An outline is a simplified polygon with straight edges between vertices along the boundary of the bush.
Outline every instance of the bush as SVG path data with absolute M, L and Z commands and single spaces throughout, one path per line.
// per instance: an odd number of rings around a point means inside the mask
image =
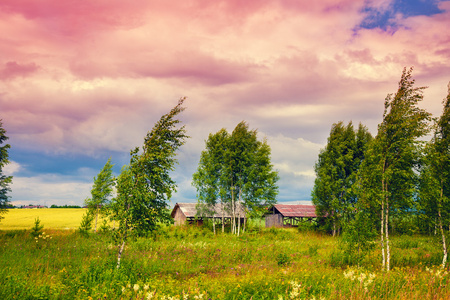
M 110 231 L 110 228 L 106 219 L 103 219 L 103 221 L 100 227 L 99 226 L 99 231 L 102 233 L 106 233 Z
M 35 220 L 34 226 L 31 229 L 31 234 L 33 238 L 35 238 L 42 234 L 42 229 L 43 231 L 44 226 L 39 223 L 41 222 L 38 216 Z
M 298 231 L 300 232 L 317 231 L 317 225 L 316 221 L 312 220 L 314 221 L 303 221 L 299 222 L 298 227 Z
M 277 255 L 277 262 L 278 266 L 286 266 L 290 264 L 291 263 L 291 259 L 288 255 L 284 253 L 281 253 Z
M 82 221 L 81 221 L 79 229 L 78 229 L 81 234 L 85 235 L 89 234 L 88 233 L 92 228 L 92 224 L 94 217 L 95 216 L 88 211 L 84 214 L 83 213 Z

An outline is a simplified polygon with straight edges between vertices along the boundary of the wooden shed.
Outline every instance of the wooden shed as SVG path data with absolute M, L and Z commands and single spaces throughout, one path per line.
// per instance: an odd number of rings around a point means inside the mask
M 277 204 L 268 208 L 269 212 L 265 217 L 265 223 L 266 227 L 293 227 L 298 226 L 299 223 L 303 221 L 310 221 L 315 218 L 317 218 L 315 207 L 314 205 L 295 205 L 281 204 Z
M 214 211 L 210 210 L 211 211 L 206 210 L 202 213 L 198 212 L 198 208 L 197 203 L 176 203 L 172 211 L 171 215 L 175 222 L 174 224 L 177 226 L 187 224 L 191 224 L 195 222 L 200 223 L 205 219 L 215 219 L 221 221 L 223 217 L 226 221 L 230 221 L 233 215 L 230 213 L 230 209 L 225 208 L 219 203 L 214 206 Z M 242 223 L 245 217 L 245 212 L 242 206 L 240 206 L 240 211 L 236 212 L 236 216 L 239 216 Z

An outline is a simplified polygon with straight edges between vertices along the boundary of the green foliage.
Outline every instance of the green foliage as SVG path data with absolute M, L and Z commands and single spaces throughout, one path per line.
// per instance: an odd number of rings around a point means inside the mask
M 299 232 L 312 232 L 317 231 L 319 230 L 319 226 L 317 222 L 314 220 L 310 221 L 303 221 L 299 222 L 298 227 Z
M 138 147 L 131 151 L 130 165 L 123 167 L 121 173 L 117 179 L 117 196 L 114 200 L 112 211 L 113 218 L 119 221 L 120 229 L 125 231 L 132 229 L 138 234 L 156 229 L 159 223 L 170 223 L 170 217 L 167 209 L 168 201 L 176 189 L 176 185 L 170 174 L 173 170 L 177 161 L 175 158 L 177 149 L 183 145 L 186 138 L 185 127 L 175 128 L 181 121 L 174 118 L 185 109 L 182 106 L 184 99 L 181 99 L 178 104 L 170 112 L 162 117 L 144 139 L 144 145 L 140 154 Z
M 175 170 L 176 158 L 176 152 L 184 143 L 187 136 L 184 126 L 177 128 L 180 121 L 176 118 L 184 109 L 183 105 L 184 99 L 180 99 L 177 105 L 167 114 L 162 116 L 145 138 L 141 153 L 138 147 L 130 152 L 130 164 L 123 167 L 117 179 L 117 195 L 111 204 L 110 216 L 112 220 L 118 221 L 118 229 L 115 236 L 118 238 L 118 242 L 121 246 L 118 257 L 118 267 L 120 263 L 120 258 L 127 238 L 130 234 L 143 236 L 158 229 L 161 224 L 170 224 L 172 220 L 167 209 L 172 193 L 176 191 L 176 184 L 169 174 Z
M 4 144 L 9 138 L 5 135 L 6 131 L 3 127 L 2 121 L 0 118 L 0 222 L 3 216 L 1 215 L 7 212 L 7 208 L 9 204 L 9 196 L 6 194 L 11 191 L 10 185 L 12 181 L 12 176 L 7 176 L 3 174 L 3 167 L 9 163 L 9 158 L 8 151 L 10 148 L 10 144 Z
M 77 205 L 63 205 L 59 206 L 54 204 L 49 207 L 51 208 L 81 208 L 81 206 Z
M 340 246 L 344 254 L 346 263 L 350 265 L 359 264 L 369 252 L 369 251 L 373 249 L 375 245 L 375 240 L 377 233 L 374 229 L 373 224 L 373 220 L 370 219 L 370 215 L 360 210 L 359 212 L 355 213 L 354 217 L 349 220 L 345 225 Z
M 434 136 L 425 148 L 425 155 L 422 161 L 422 167 L 420 177 L 419 205 L 424 215 L 423 217 L 427 223 L 439 229 L 442 241 L 443 253 L 442 269 L 445 267 L 447 260 L 447 242 L 445 234 L 444 225 L 448 224 L 450 220 L 450 84 L 449 82 L 447 98 L 443 100 L 444 106 L 443 113 L 437 121 L 435 125 Z
M 82 219 L 80 223 L 80 225 L 78 229 L 79 232 L 84 235 L 87 235 L 92 228 L 92 224 L 94 217 L 93 213 L 92 212 L 88 210 L 83 214 Z
M 214 134 L 210 134 L 206 143 L 206 148 L 202 153 L 197 171 L 193 176 L 193 184 L 196 188 L 199 203 L 198 208 L 205 214 L 211 215 L 215 210 L 215 206 L 218 202 L 232 213 L 239 207 L 238 203 L 242 205 L 246 211 L 247 217 L 260 216 L 265 207 L 276 202 L 275 198 L 278 192 L 277 182 L 279 178 L 278 173 L 274 171 L 270 161 L 270 148 L 266 140 L 258 141 L 256 130 L 249 130 L 247 122 L 240 122 L 230 135 L 224 128 Z
M 107 219 L 103 219 L 102 224 L 100 226 L 99 231 L 102 233 L 106 233 L 110 231 L 111 229 L 108 223 L 108 220 Z
M 422 100 L 424 87 L 414 88 L 415 82 L 412 78 L 412 69 L 403 71 L 398 89 L 395 95 L 390 94 L 386 97 L 382 123 L 378 127 L 378 134 L 370 144 L 364 161 L 361 166 L 359 174 L 360 181 L 358 185 L 358 190 L 360 206 L 366 211 L 379 212 L 381 230 L 383 266 L 386 270 L 390 270 L 390 256 L 389 239 L 390 217 L 402 213 L 413 212 L 415 201 L 415 195 L 418 178 L 417 168 L 419 165 L 423 144 L 420 140 L 429 130 L 428 123 L 431 114 L 422 109 L 418 108 L 417 104 Z
M 321 225 L 332 229 L 334 236 L 342 228 L 343 224 L 350 219 L 354 210 L 357 200 L 353 185 L 355 184 L 357 178 L 356 174 L 364 158 L 366 148 L 372 137 L 365 126 L 361 124 L 356 132 L 351 122 L 345 127 L 342 121 L 332 126 L 326 147 L 320 152 L 318 160 L 315 166 L 316 177 L 312 193 L 312 202 L 315 204 L 318 215 L 322 217 L 326 217 L 325 223 Z
M 290 264 L 291 262 L 291 260 L 289 256 L 285 253 L 279 253 L 276 258 L 278 266 L 286 266 Z
M 37 218 L 35 218 L 34 226 L 31 229 L 31 233 L 30 231 L 31 236 L 35 238 L 42 234 L 42 231 L 44 227 L 44 225 L 41 225 L 41 222 L 38 216 Z
M 91 190 L 91 198 L 87 198 L 85 202 L 91 214 L 95 215 L 95 231 L 97 231 L 97 222 L 99 214 L 104 215 L 108 213 L 109 203 L 110 199 L 112 196 L 113 188 L 115 184 L 114 179 L 112 172 L 113 164 L 111 164 L 111 158 L 109 158 L 105 165 L 96 177 L 94 177 L 94 182 L 93 186 Z

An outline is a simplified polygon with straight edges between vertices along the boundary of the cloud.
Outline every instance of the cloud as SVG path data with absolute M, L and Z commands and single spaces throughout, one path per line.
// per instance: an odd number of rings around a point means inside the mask
M 56 175 L 42 175 L 34 177 L 14 177 L 12 185 L 11 184 L 12 192 L 8 194 L 12 199 L 11 203 L 16 206 L 32 204 L 35 205 L 37 204 L 50 206 L 51 204 L 62 205 L 68 204 L 71 205 L 83 205 L 84 199 L 90 195 L 90 189 L 93 184 L 67 179 L 55 174 Z
M 21 170 L 21 165 L 18 163 L 14 161 L 9 161 L 9 163 L 5 165 L 2 169 L 2 171 L 3 175 L 10 176 L 14 175 L 15 174 Z
M 19 153 L 58 157 L 63 175 L 78 174 L 80 168 L 94 169 L 112 155 L 120 165 L 127 162 L 129 149 L 142 145 L 143 138 L 160 116 L 168 112 L 180 97 L 187 96 L 187 109 L 181 116 L 191 138 L 180 150 L 178 167 L 174 175 L 179 183 L 179 192 L 176 196 L 183 201 L 196 197 L 190 181 L 208 135 L 224 127 L 231 131 L 243 119 L 267 137 L 273 151 L 273 163 L 280 171 L 280 197 L 287 199 L 308 198 L 313 181 L 313 166 L 321 145 L 325 144 L 332 124 L 339 121 L 363 122 L 374 135 L 382 116 L 384 96 L 395 91 L 403 68 L 414 65 L 418 86 L 429 86 L 423 106 L 432 112 L 441 113 L 441 101 L 445 95 L 450 65 L 448 20 L 450 11 L 450 2 L 438 2 L 440 13 L 425 15 L 398 15 L 395 20 L 397 27 L 392 31 L 363 26 L 371 12 L 363 9 L 368 7 L 383 14 L 394 6 L 393 1 L 371 1 L 333 0 L 306 2 L 289 0 L 251 1 L 222 0 L 166 1 L 109 1 L 103 0 L 62 2 L 55 0 L 32 1 L 24 0 L 5 0 L 0 3 L 0 31 L 9 33 L 0 38 L 2 57 L 0 64 L 0 113 L 11 143 L 11 157 L 21 166 L 27 158 Z M 26 189 L 26 180 L 38 190 L 38 183 L 61 191 L 66 187 L 69 197 L 76 197 L 68 183 L 85 184 L 87 179 L 64 177 L 66 182 L 53 183 L 50 174 L 57 176 L 57 169 L 32 174 L 26 173 L 40 165 L 27 161 L 30 165 L 16 171 L 22 188 Z M 37 199 L 31 193 L 16 197 Z
M 26 166 L 11 160 L 11 162 L 3 168 L 3 173 L 7 175 L 13 175 L 13 180 L 10 186 L 12 191 L 8 194 L 11 198 L 11 203 L 17 206 L 32 204 L 37 204 L 49 206 L 53 204 L 62 205 L 66 204 L 75 205 L 82 205 L 85 198 L 90 196 L 90 190 L 92 186 L 93 178 L 98 171 L 91 168 L 81 167 L 76 170 L 69 175 L 54 173 L 38 173 L 28 170 Z
M 12 79 L 16 77 L 25 77 L 36 72 L 39 68 L 35 63 L 21 64 L 16 63 L 18 62 L 13 61 L 9 61 L 4 64 L 3 69 L 1 66 L 0 69 L 0 80 L 7 80 Z

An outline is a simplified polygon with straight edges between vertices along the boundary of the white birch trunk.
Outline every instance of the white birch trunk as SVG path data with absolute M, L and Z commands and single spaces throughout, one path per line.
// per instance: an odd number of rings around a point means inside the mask
M 95 232 L 97 232 L 97 223 L 99 211 L 98 205 L 96 211 L 95 227 Z
M 240 205 L 241 207 L 241 189 L 239 189 L 239 195 L 237 208 L 238 212 L 238 221 L 237 236 L 241 235 L 240 234 L 241 212 Z
M 389 271 L 390 271 L 390 256 L 389 237 L 388 225 L 389 221 L 389 202 L 387 197 L 386 202 L 385 223 L 386 244 L 386 270 Z
M 225 203 L 221 202 L 222 206 L 221 204 L 222 208 L 222 233 L 224 233 L 224 228 L 225 226 L 224 222 L 225 224 L 224 219 L 225 221 L 224 212 L 224 208 L 225 210 L 224 204 Z
M 235 208 L 234 191 L 234 187 L 233 185 L 231 192 L 232 200 L 231 198 L 232 204 L 232 231 L 231 229 L 232 234 L 235 234 L 236 232 L 236 219 Z
M 124 239 L 121 246 L 119 250 L 117 262 L 117 269 L 119 269 L 121 260 L 121 258 L 125 245 L 125 239 Z
M 386 258 L 384 241 L 385 231 L 384 232 L 385 224 L 385 214 L 384 216 L 385 208 L 385 192 L 386 194 L 385 187 L 385 181 L 384 177 L 385 169 L 385 162 L 383 165 L 382 184 L 381 205 L 381 229 L 380 227 L 381 241 L 382 261 L 382 269 L 385 270 L 386 268 Z
M 447 255 L 448 257 L 446 242 L 445 236 L 443 228 L 441 211 L 441 207 L 443 196 L 443 187 L 441 182 L 441 187 L 440 204 L 438 209 L 439 225 L 442 237 L 443 251 L 443 259 L 441 268 L 442 270 L 445 269 L 446 264 L 447 260 Z

